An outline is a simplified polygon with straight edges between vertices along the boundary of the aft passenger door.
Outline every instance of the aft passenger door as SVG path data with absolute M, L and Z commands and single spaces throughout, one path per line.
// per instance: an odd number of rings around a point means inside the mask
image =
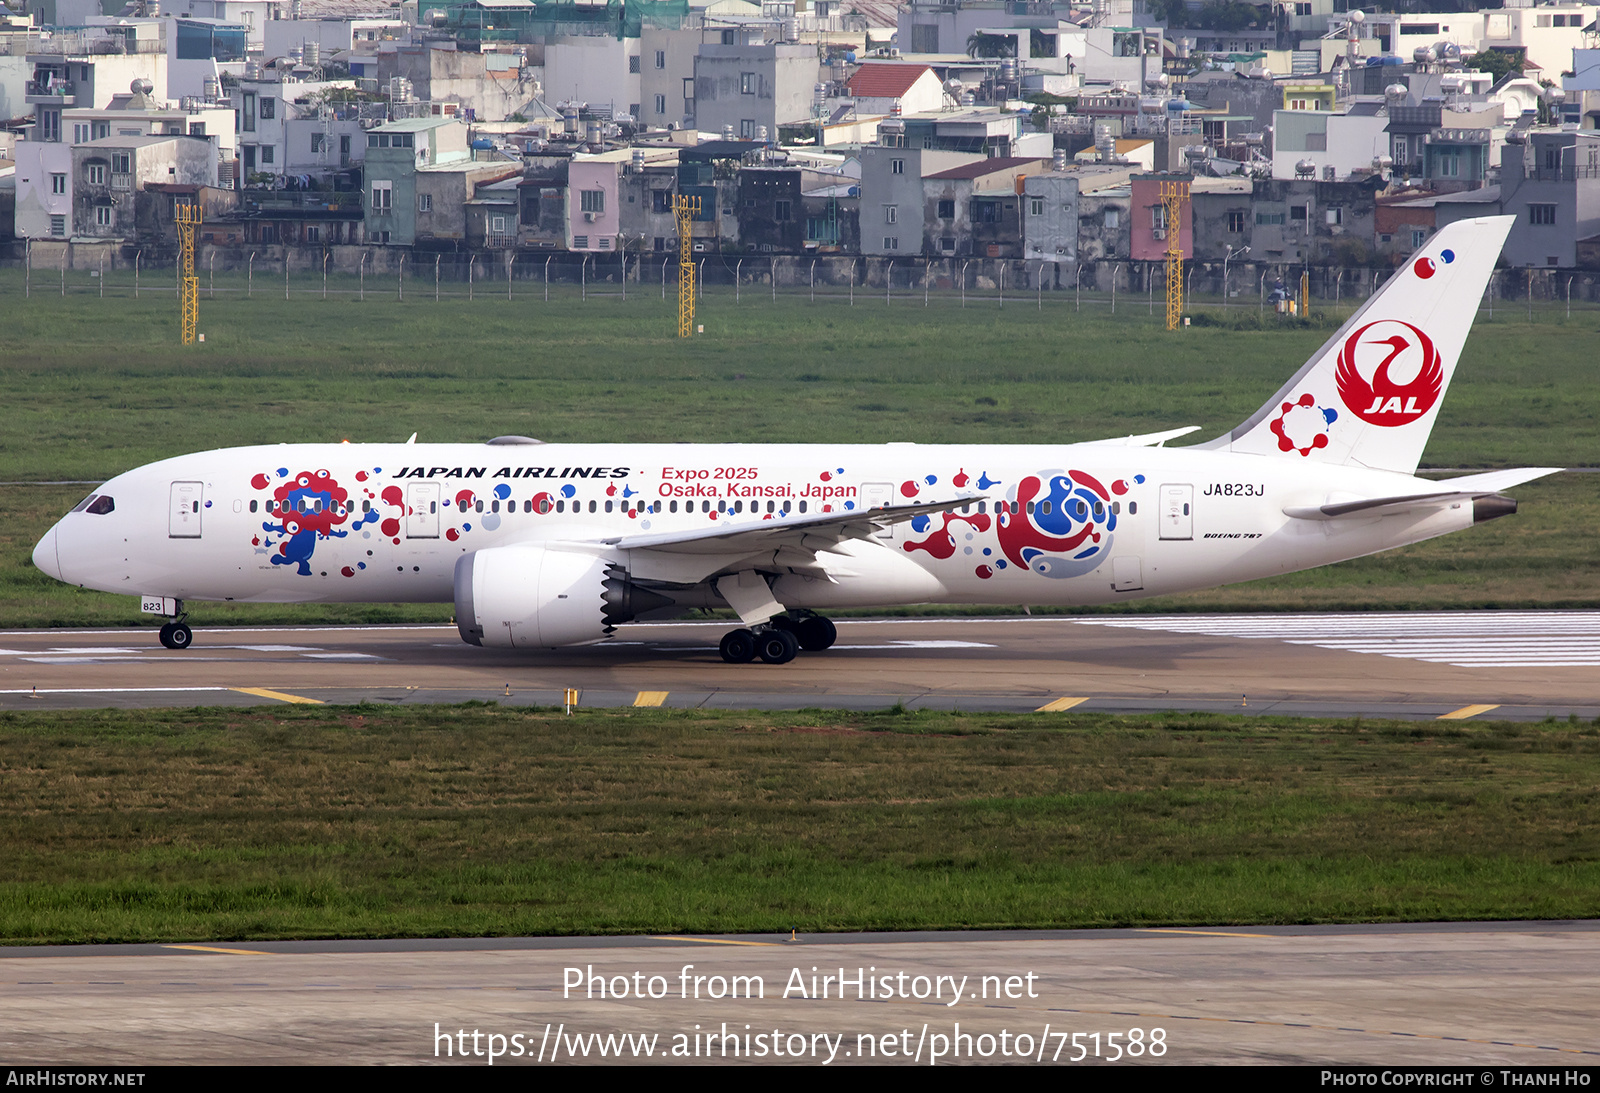
M 440 519 L 439 511 L 441 490 L 439 483 L 410 483 L 407 487 L 406 537 L 411 538 L 438 538 Z
M 1159 538 L 1163 540 L 1193 540 L 1193 486 L 1188 484 L 1165 484 L 1160 487 L 1161 513 Z
M 202 515 L 204 504 L 202 481 L 172 482 L 169 509 L 169 538 L 202 538 Z

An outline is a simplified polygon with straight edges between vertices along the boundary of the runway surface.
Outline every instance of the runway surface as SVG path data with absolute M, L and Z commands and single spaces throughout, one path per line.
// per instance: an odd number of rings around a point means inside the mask
M 306 627 L 200 630 L 191 649 L 173 653 L 158 646 L 154 629 L 0 632 L 0 709 L 246 705 L 280 702 L 456 702 L 483 698 L 516 705 L 559 705 L 570 687 L 589 708 L 641 705 L 743 709 L 923 707 L 976 710 L 1076 709 L 1130 712 L 1174 709 L 1313 716 L 1555 718 L 1600 718 L 1600 612 L 1454 612 L 1450 613 L 1113 616 L 841 620 L 837 646 L 781 666 L 724 664 L 715 649 L 727 621 L 630 625 L 605 644 L 540 653 L 475 648 L 461 642 L 453 627 Z
M 748 1062 L 763 1064 L 1007 1062 L 1154 1065 L 1166 1063 L 1429 1064 L 1591 1067 L 1600 1064 L 1600 922 L 1118 930 L 949 934 L 776 936 L 255 943 L 0 950 L 0 1057 L 12 1064 L 314 1063 L 487 1065 L 490 1046 L 502 1053 L 495 1063 Z

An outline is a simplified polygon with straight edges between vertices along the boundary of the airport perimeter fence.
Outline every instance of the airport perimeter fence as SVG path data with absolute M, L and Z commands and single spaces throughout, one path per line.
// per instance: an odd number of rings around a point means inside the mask
M 581 254 L 509 250 L 431 252 L 380 246 L 297 248 L 264 245 L 256 248 L 202 246 L 195 267 L 201 300 L 223 296 L 438 301 L 502 300 L 536 302 L 554 299 L 676 301 L 680 260 L 664 252 Z M 698 301 L 753 306 L 782 299 L 854 306 L 1026 307 L 1082 312 L 1165 315 L 1165 263 L 1111 258 L 1079 263 L 1032 259 L 808 256 L 707 253 L 694 256 Z M 1394 267 L 1307 267 L 1263 263 L 1190 261 L 1185 264 L 1185 312 L 1191 316 L 1228 315 L 1230 323 L 1253 308 L 1263 320 L 1277 313 L 1277 296 L 1299 297 L 1305 273 L 1312 316 L 1353 312 L 1395 273 Z M 0 275 L 0 295 L 91 295 L 158 299 L 178 292 L 178 258 L 171 247 L 146 249 L 114 244 L 35 241 L 23 244 L 13 275 Z M 1600 307 L 1600 274 L 1584 270 L 1500 269 L 1492 277 L 1480 304 L 1480 317 L 1538 321 Z

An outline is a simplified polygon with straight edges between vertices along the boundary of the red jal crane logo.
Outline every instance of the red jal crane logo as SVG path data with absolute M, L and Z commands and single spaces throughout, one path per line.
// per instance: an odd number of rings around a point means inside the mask
M 1343 404 L 1361 420 L 1382 427 L 1402 426 L 1420 418 L 1436 404 L 1443 388 L 1442 359 L 1431 338 L 1419 328 L 1399 320 L 1385 319 L 1360 327 L 1345 340 L 1338 358 L 1335 379 Z

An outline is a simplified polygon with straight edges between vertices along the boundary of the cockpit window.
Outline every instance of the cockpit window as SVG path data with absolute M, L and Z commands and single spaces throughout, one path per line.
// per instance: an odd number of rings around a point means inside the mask
M 98 495 L 92 493 L 71 510 L 72 514 L 84 511 L 96 499 Z
M 100 515 L 108 514 L 114 511 L 114 499 L 109 495 L 100 495 L 89 504 L 85 511 L 91 514 Z

